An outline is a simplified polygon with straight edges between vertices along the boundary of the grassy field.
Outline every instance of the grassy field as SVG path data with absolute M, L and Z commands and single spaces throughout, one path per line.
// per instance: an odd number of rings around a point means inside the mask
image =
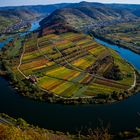
M 31 80 L 36 79 L 35 85 L 51 94 L 54 94 L 63 97 L 71 98 L 78 97 L 84 97 L 91 96 L 89 97 L 95 96 L 99 94 L 110 94 L 115 91 L 119 93 L 130 88 L 134 80 L 133 75 L 134 71 L 133 68 L 128 65 L 114 50 L 108 49 L 92 40 L 91 37 L 84 34 L 68 32 L 69 33 L 64 33 L 60 35 L 55 34 L 51 34 L 38 38 L 35 34 L 27 40 L 24 46 L 24 51 L 21 51 L 22 55 L 20 69 L 23 74 Z M 120 69 L 123 74 L 123 79 L 116 81 L 112 79 L 106 79 L 103 75 L 108 72 L 113 65 L 118 65 Z M 13 67 L 13 71 L 17 76 L 19 78 L 24 79 L 21 73 L 18 72 L 17 68 L 19 65 L 19 61 L 15 62 Z

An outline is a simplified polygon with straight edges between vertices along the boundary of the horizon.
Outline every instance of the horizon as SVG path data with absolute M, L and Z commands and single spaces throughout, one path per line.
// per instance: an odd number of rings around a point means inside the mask
M 39 1 L 35 0 L 36 1 L 32 0 L 21 0 L 17 2 L 16 0 L 13 0 L 9 2 L 9 0 L 5 0 L 3 3 L 3 0 L 0 0 L 0 7 L 4 7 L 17 6 L 30 6 L 45 5 L 51 5 L 56 4 L 69 3 L 73 3 L 88 2 L 98 3 L 109 4 L 127 4 L 140 5 L 140 2 L 138 0 L 134 0 L 132 4 L 131 0 L 126 0 L 126 2 L 125 2 L 121 0 L 119 0 L 116 2 L 113 0 L 104 0 L 104 2 L 101 1 L 103 0 L 95 0 L 97 1 L 89 0 L 85 1 L 81 0 L 73 0 L 69 1 L 69 2 L 65 0 L 61 0 L 58 2 L 55 1 L 57 0 L 48 0 L 48 2 L 47 2 L 43 0 L 37 0 Z

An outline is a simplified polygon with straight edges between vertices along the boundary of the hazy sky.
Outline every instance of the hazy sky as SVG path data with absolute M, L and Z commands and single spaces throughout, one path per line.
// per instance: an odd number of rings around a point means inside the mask
M 3 6 L 8 6 L 23 5 L 35 5 L 40 4 L 44 5 L 58 3 L 66 2 L 68 3 L 75 2 L 79 2 L 84 0 L 0 0 L 0 7 Z M 140 0 L 85 0 L 91 2 L 95 2 L 110 3 L 131 3 L 140 4 Z

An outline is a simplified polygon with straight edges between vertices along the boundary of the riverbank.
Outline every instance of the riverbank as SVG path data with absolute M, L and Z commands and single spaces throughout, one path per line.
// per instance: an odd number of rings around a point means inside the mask
M 131 47 L 126 46 L 120 43 L 121 42 L 116 42 L 112 40 L 114 39 L 109 39 L 103 36 L 97 34 L 93 32 L 90 32 L 90 34 L 91 34 L 95 37 L 104 41 L 113 45 L 117 45 L 125 49 L 127 49 L 134 52 L 135 53 L 140 54 L 140 51 L 137 50 Z
M 61 139 L 68 140 L 73 140 L 80 139 L 75 135 L 70 135 L 68 132 L 67 134 L 57 131 L 55 132 L 51 130 L 49 130 L 28 124 L 26 121 L 21 118 L 15 119 L 3 113 L 0 113 L 0 139 L 3 140 L 10 140 L 8 139 L 15 140 L 19 139 L 21 140 L 25 140 L 25 137 L 28 140 L 43 140 L 47 139 L 54 140 L 63 140 Z M 87 139 L 86 137 L 81 135 L 80 137 L 84 140 L 88 140 Z
M 20 84 L 22 83 L 17 84 L 16 82 L 18 81 L 12 81 L 15 79 L 8 79 L 10 78 L 6 73 L 8 72 L 2 72 L 3 75 L 0 75 L 7 79 L 8 80 L 11 87 L 15 89 L 17 94 L 21 93 L 22 96 L 28 97 L 34 100 L 43 101 L 58 104 L 69 104 L 73 105 L 78 104 L 109 104 L 122 101 L 123 100 L 127 99 L 133 95 L 137 94 L 140 90 L 140 74 L 135 69 L 136 77 L 136 85 L 128 91 L 124 91 L 123 93 L 115 93 L 108 95 L 110 94 L 104 95 L 98 95 L 94 97 L 84 97 L 78 98 L 80 97 L 74 98 L 66 98 L 59 96 L 53 95 L 55 94 L 50 94 L 46 93 L 46 91 L 41 90 L 36 87 L 30 83 L 26 81 L 26 85 L 22 88 Z M 32 93 L 33 91 L 36 92 L 31 95 L 32 94 L 28 94 L 28 91 L 30 91 L 30 89 L 32 86 Z M 26 91 L 24 90 L 22 89 L 26 89 Z M 39 96 L 42 95 L 44 96 Z
M 135 75 L 134 73 L 134 82 L 133 87 L 131 86 L 121 92 L 118 92 L 114 91 L 110 93 L 106 94 L 98 94 L 94 96 L 80 97 L 68 97 L 70 98 L 62 97 L 52 93 L 50 94 L 46 91 L 48 90 L 43 90 L 36 85 L 36 83 L 32 83 L 20 70 L 21 61 L 25 51 L 24 45 L 24 41 L 26 40 L 23 39 L 21 44 L 20 45 L 18 49 L 16 46 L 16 54 L 11 54 L 11 50 L 9 53 L 9 49 L 8 47 L 4 47 L 4 49 L 1 53 L 1 67 L 3 70 L 2 74 L 5 74 L 6 77 L 10 83 L 13 88 L 16 89 L 17 93 L 19 93 L 24 96 L 29 97 L 36 100 L 42 101 L 46 101 L 51 103 L 70 104 L 110 104 L 118 101 L 122 101 L 122 100 L 127 98 L 139 91 L 138 86 L 139 88 L 137 81 L 135 77 L 137 77 L 138 80 L 140 76 L 139 75 L 137 72 L 133 72 L 138 74 Z M 16 62 L 17 58 L 19 58 L 20 56 L 20 62 L 17 61 L 18 64 L 16 68 L 18 70 L 19 74 L 21 74 L 25 77 L 24 79 L 16 77 L 15 73 L 13 71 L 13 67 L 10 67 L 12 62 L 13 63 Z M 15 57 L 15 61 L 14 62 L 9 59 L 12 57 L 10 56 Z M 15 50 L 12 50 L 12 52 L 15 52 Z M 18 55 L 21 54 L 21 56 Z
M 58 96 L 54 94 L 49 94 L 45 91 L 40 89 L 35 85 L 37 84 L 32 84 L 29 80 L 25 79 L 26 80 L 22 81 L 17 80 L 17 79 L 14 74 L 9 68 L 10 64 L 8 60 L 5 62 L 1 57 L 1 64 L 2 62 L 1 68 L 6 71 L 1 71 L 1 73 L 9 82 L 10 80 L 10 84 L 17 92 L 26 97 L 28 97 L 32 99 L 42 101 L 46 101 L 51 103 L 68 104 L 110 104 L 116 102 L 121 101 L 125 99 L 126 99 L 134 94 L 139 91 L 139 84 L 136 80 L 136 84 L 131 90 L 127 90 L 121 93 L 116 93 L 104 94 L 98 94 L 97 96 L 89 97 L 80 97 L 70 98 L 66 98 L 59 96 Z M 140 79 L 140 77 L 139 73 L 135 70 L 136 75 L 137 79 Z M 29 93 L 32 92 L 32 94 Z
M 47 139 L 52 140 L 92 140 L 99 140 L 99 136 L 100 138 L 100 140 L 116 140 L 121 139 L 119 140 L 126 139 L 130 139 L 135 138 L 135 139 L 140 137 L 140 133 L 139 135 L 140 129 L 138 128 L 136 128 L 136 130 L 132 132 L 128 131 L 121 132 L 119 133 L 115 133 L 111 134 L 108 127 L 104 128 L 103 125 L 96 129 L 87 128 L 87 134 L 82 134 L 80 131 L 76 133 L 78 134 L 73 135 L 68 132 L 66 133 L 61 132 L 57 131 L 49 130 L 43 128 L 39 128 L 38 126 L 31 125 L 21 118 L 15 119 L 3 113 L 0 113 L 0 138 L 6 140 L 4 139 L 10 138 L 8 139 L 16 140 L 19 138 L 24 140 L 25 136 L 27 140 L 27 138 L 30 138 L 30 140 L 36 140 L 34 139 L 41 140 Z M 11 132 L 12 130 L 12 134 Z

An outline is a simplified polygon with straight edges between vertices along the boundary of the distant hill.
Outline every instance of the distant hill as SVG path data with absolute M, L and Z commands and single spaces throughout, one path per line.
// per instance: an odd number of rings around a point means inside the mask
M 5 7 L 0 7 L 1 12 L 2 11 L 9 10 L 14 10 L 21 11 L 25 10 L 26 12 L 26 10 L 32 12 L 33 13 L 37 13 L 41 15 L 46 16 L 49 14 L 50 14 L 56 10 L 62 8 L 66 7 L 67 6 L 71 4 L 66 3 L 62 3 L 60 4 L 47 5 L 43 5 L 29 6 L 19 6 Z
M 29 10 L 25 10 L 13 9 L 9 9 L 5 10 L 0 10 L 0 16 L 3 17 L 11 19 L 10 18 L 18 19 L 27 20 L 31 20 L 39 16 L 39 14 L 34 12 L 34 13 Z
M 7 27 L 9 27 L 14 24 L 22 20 L 25 21 L 30 21 L 37 18 L 41 18 L 46 17 L 50 14 L 57 9 L 65 7 L 69 5 L 69 4 L 62 3 L 62 4 L 46 5 L 29 6 L 20 6 L 4 7 L 0 7 L 0 20 L 1 22 L 0 31 L 2 31 Z
M 25 10 L 13 9 L 9 9 L 1 10 L 0 8 L 0 20 L 1 24 L 0 27 L 0 31 L 3 31 L 7 28 L 13 25 L 22 21 L 30 21 L 35 19 L 41 15 L 35 12 L 31 12 L 30 10 Z
M 71 27 L 79 30 L 85 27 L 86 27 L 97 24 L 98 26 L 98 23 L 103 24 L 107 22 L 121 22 L 134 20 L 138 19 L 137 15 L 132 12 L 133 11 L 126 9 L 128 8 L 117 8 L 115 7 L 113 8 L 109 5 L 97 3 L 96 3 L 80 2 L 82 3 L 72 4 L 67 6 L 67 7 L 59 9 L 55 11 L 49 16 L 40 22 L 40 23 L 43 27 L 56 24 L 58 23 L 62 23 Z
M 140 17 L 140 5 L 134 4 L 108 4 L 108 6 L 109 6 L 116 9 L 127 9 L 128 10 L 135 15 Z
M 104 22 L 116 22 L 116 19 L 118 22 L 125 21 L 134 20 L 140 16 L 140 5 L 119 4 L 105 4 L 92 2 L 88 2 L 82 1 L 84 2 L 76 3 L 67 3 L 48 5 L 27 6 L 2 7 L 0 7 L 0 19 L 2 24 L 1 25 L 0 29 L 2 29 L 15 23 L 19 20 L 31 20 L 34 18 L 39 17 L 43 17 L 41 18 L 47 17 L 41 23 L 42 27 L 46 26 L 51 25 L 58 23 L 58 22 L 71 27 L 78 30 L 82 30 L 83 28 L 87 28 L 94 24 L 97 24 L 104 25 Z
M 140 8 L 133 11 L 133 12 L 135 15 L 140 17 Z

